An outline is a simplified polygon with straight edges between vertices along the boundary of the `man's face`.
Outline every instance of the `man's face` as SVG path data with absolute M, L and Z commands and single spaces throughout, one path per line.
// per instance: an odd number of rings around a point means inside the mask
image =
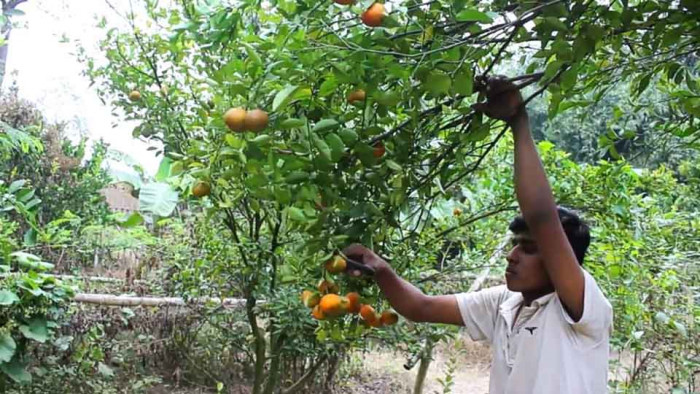
M 522 233 L 518 234 L 514 234 L 512 241 L 513 246 L 506 258 L 508 263 L 505 276 L 508 289 L 515 292 L 536 293 L 546 291 L 552 288 L 551 282 L 545 269 L 535 242 L 528 233 Z

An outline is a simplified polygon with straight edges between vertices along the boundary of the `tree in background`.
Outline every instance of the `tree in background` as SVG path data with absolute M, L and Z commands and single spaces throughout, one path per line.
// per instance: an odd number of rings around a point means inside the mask
M 0 85 L 1 87 L 4 80 L 9 46 L 10 35 L 13 27 L 12 24 L 12 17 L 18 15 L 22 15 L 22 12 L 16 8 L 21 4 L 28 0 L 2 0 L 2 13 L 0 16 Z

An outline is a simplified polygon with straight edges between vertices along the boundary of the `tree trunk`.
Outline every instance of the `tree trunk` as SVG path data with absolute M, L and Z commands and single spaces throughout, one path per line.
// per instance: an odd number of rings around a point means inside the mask
M 2 0 L 2 11 L 7 19 L 6 21 L 0 29 L 0 36 L 5 40 L 4 44 L 0 48 L 0 88 L 2 86 L 4 79 L 8 54 L 10 34 L 12 29 L 12 24 L 10 18 L 7 13 L 15 9 L 20 4 L 26 2 L 26 0 Z
M 431 361 L 432 361 L 433 345 L 432 341 L 428 340 L 422 352 L 419 369 L 416 378 L 414 387 L 413 394 L 422 394 L 424 384 Z
M 271 343 L 271 348 L 272 358 L 266 384 L 263 393 L 266 394 L 273 394 L 274 390 L 278 387 L 280 372 L 280 365 L 282 349 L 285 339 L 285 333 L 279 333 L 275 339 L 270 341 Z
M 254 338 L 255 357 L 254 368 L 254 381 L 252 394 L 262 394 L 262 385 L 265 373 L 266 355 L 266 342 L 264 333 L 257 323 L 257 317 L 254 310 L 256 302 L 256 300 L 253 296 L 249 294 L 246 301 L 246 310 L 250 328 Z
M 9 44 L 9 38 L 11 30 L 11 26 L 3 26 L 1 33 L 0 31 L 0 36 L 5 39 L 5 44 L 0 47 L 0 86 L 1 88 L 4 81 Z

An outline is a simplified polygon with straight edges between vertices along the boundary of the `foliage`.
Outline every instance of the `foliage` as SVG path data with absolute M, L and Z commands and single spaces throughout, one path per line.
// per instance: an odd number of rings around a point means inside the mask
M 103 100 L 123 110 L 127 119 L 140 121 L 133 136 L 163 141 L 163 177 L 186 197 L 197 182 L 209 182 L 212 194 L 189 204 L 202 207 L 207 215 L 192 238 L 202 252 L 189 265 L 181 263 L 176 272 L 184 294 L 242 295 L 251 340 L 245 349 L 253 368 L 253 394 L 283 390 L 282 376 L 291 376 L 288 357 L 307 356 L 304 365 L 327 363 L 331 372 L 345 350 L 362 345 L 369 335 L 385 335 L 363 329 L 352 318 L 314 323 L 293 299 L 304 287 L 312 287 L 324 274 L 320 264 L 349 242 L 360 241 L 392 258 L 392 264 L 411 280 L 428 270 L 446 240 L 462 243 L 462 230 L 472 223 L 477 232 L 464 243 L 476 249 L 476 239 L 493 247 L 505 229 L 474 222 L 510 209 L 512 191 L 491 167 L 499 163 L 488 159 L 507 132 L 502 124 L 487 121 L 470 109 L 477 99 L 472 78 L 490 74 L 495 66 L 516 59 L 523 62 L 531 80 L 540 80 L 530 98 L 549 91 L 549 116 L 596 101 L 621 79 L 631 81 L 633 99 L 639 97 L 652 84 L 665 91 L 675 117 L 652 131 L 693 138 L 697 130 L 697 87 L 694 57 L 697 8 L 692 2 L 551 2 L 542 4 L 497 1 L 481 6 L 465 1 L 398 2 L 388 4 L 390 12 L 381 28 L 369 29 L 358 22 L 358 13 L 372 2 L 363 0 L 351 8 L 325 2 L 282 1 L 243 1 L 230 6 L 221 1 L 185 2 L 162 8 L 154 1 L 143 1 L 145 21 L 137 20 L 133 11 L 125 16 L 130 29 L 122 32 L 103 20 L 105 64 L 79 53 Z M 229 133 L 221 117 L 230 107 L 270 111 L 270 126 L 261 133 Z M 376 290 L 357 279 L 341 278 L 343 289 L 360 289 L 369 303 L 382 304 Z M 574 174 L 555 172 L 560 189 L 575 187 Z M 366 101 L 348 104 L 347 94 L 359 88 L 368 92 Z M 449 287 L 426 275 L 425 290 L 436 291 Z M 440 327 L 426 333 L 414 332 L 412 337 L 448 335 Z M 466 207 L 459 219 L 443 213 L 457 205 Z M 588 194 L 587 205 L 601 203 L 601 194 Z M 601 207 L 620 206 L 614 193 Z M 482 188 L 459 187 L 476 178 Z M 314 331 L 316 342 L 304 342 Z M 485 252 L 469 251 L 472 258 Z

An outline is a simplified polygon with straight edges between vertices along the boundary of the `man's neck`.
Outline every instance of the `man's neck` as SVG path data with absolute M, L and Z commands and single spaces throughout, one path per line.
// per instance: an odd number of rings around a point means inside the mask
M 554 292 L 554 287 L 549 287 L 544 289 L 525 292 L 521 293 L 524 299 L 523 304 L 525 306 L 530 306 L 533 301 L 543 296 Z

